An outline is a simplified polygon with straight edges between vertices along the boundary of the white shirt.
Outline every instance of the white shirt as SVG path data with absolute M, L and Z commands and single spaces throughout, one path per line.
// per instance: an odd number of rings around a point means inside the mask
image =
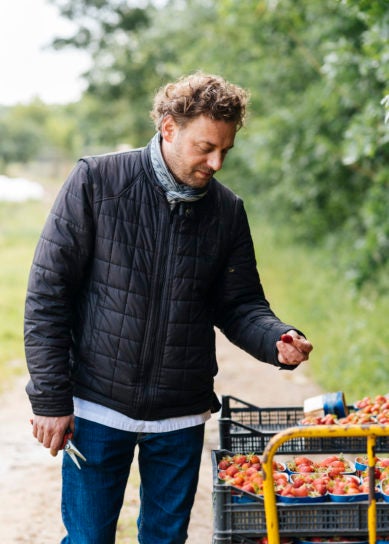
M 167 432 L 186 428 L 198 425 L 206 422 L 211 416 L 210 410 L 200 414 L 186 416 L 176 417 L 150 421 L 138 420 L 133 419 L 119 412 L 101 405 L 75 397 L 74 400 L 74 414 L 78 417 L 116 429 L 131 432 L 153 433 L 160 432 Z

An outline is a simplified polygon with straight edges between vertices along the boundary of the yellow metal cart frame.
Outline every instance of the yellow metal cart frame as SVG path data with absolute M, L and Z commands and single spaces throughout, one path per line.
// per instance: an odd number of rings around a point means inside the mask
M 280 445 L 289 440 L 296 437 L 309 438 L 326 437 L 330 438 L 341 437 L 365 437 L 367 442 L 367 448 L 369 483 L 368 529 L 369 535 L 369 544 L 376 544 L 376 508 L 375 485 L 375 456 L 376 438 L 382 436 L 389 436 L 389 425 L 382 425 L 372 424 L 370 425 L 319 425 L 296 427 L 292 427 L 279 432 L 270 439 L 263 453 L 263 463 L 262 467 L 264 475 L 264 502 L 268 540 L 269 544 L 280 544 L 277 507 L 274 489 L 273 466 L 273 458 Z

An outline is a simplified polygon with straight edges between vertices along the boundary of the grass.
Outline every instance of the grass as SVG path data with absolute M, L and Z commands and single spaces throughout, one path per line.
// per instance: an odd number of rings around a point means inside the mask
M 0 255 L 1 261 L 0 278 L 0 371 L 2 388 L 15 374 L 25 371 L 23 339 L 23 319 L 24 303 L 28 274 L 35 246 L 47 211 L 45 204 L 40 202 L 27 202 L 25 203 L 0 203 Z
M 36 244 L 54 196 L 58 190 L 59 184 L 52 175 L 54 171 L 69 169 L 68 165 L 64 165 L 59 168 L 56 164 L 40 163 L 35 163 L 26 167 L 22 165 L 11 165 L 7 173 L 11 178 L 22 177 L 36 181 L 38 178 L 45 188 L 45 197 L 43 201 L 29 201 L 21 203 L 0 202 L 0 257 L 1 261 L 0 278 L 0 390 L 4 389 L 14 376 L 26 372 L 23 338 L 23 323 L 24 305 L 28 276 Z
M 356 292 L 347 278 L 336 265 L 336 256 L 324 248 L 307 248 L 289 244 L 284 232 L 280 236 L 280 229 L 261 224 L 253 227 L 253 235 L 255 239 L 260 272 L 267 296 L 277 314 L 285 321 L 299 327 L 309 338 L 314 346 L 308 368 L 313 379 L 326 391 L 344 391 L 348 403 L 366 395 L 386 394 L 389 390 L 388 382 L 389 378 L 389 329 L 386 322 L 386 315 L 389 304 L 389 295 L 376 292 L 372 289 L 366 292 Z

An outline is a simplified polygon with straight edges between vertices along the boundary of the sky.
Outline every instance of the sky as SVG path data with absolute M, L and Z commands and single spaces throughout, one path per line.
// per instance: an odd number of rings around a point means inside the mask
M 84 53 L 69 48 L 62 51 L 54 51 L 46 48 L 54 36 L 71 36 L 73 27 L 71 23 L 59 15 L 57 9 L 45 0 L 0 0 L 1 9 L 0 22 L 0 105 L 13 105 L 19 103 L 27 103 L 32 99 L 38 97 L 47 103 L 66 103 L 78 100 L 85 86 L 80 76 L 89 66 L 89 57 Z

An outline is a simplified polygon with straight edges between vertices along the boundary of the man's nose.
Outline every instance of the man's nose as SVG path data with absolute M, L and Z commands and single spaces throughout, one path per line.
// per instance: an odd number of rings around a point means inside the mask
M 208 155 L 207 163 L 208 167 L 214 171 L 215 172 L 221 169 L 223 164 L 224 156 L 219 152 L 216 151 Z

